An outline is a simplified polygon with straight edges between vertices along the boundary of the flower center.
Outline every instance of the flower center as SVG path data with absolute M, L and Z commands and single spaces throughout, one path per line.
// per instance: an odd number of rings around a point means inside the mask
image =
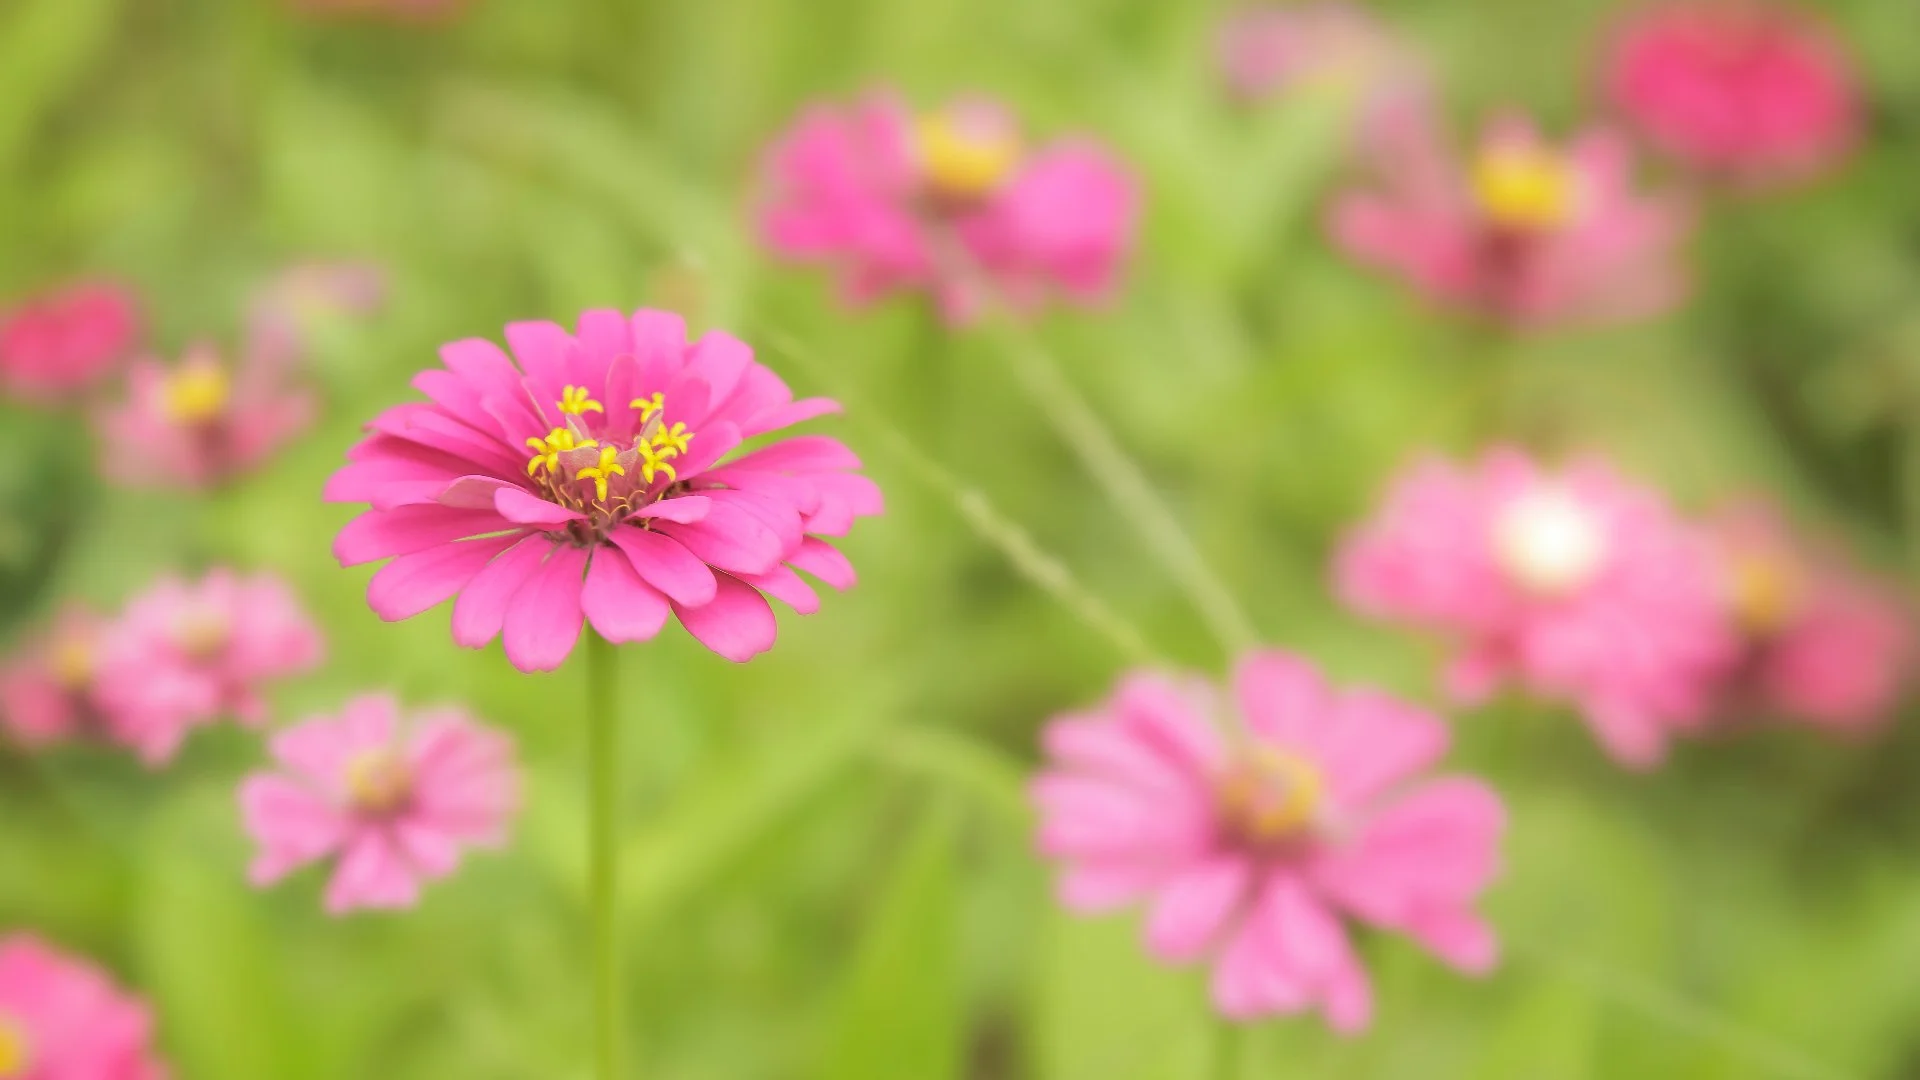
M 400 810 L 411 798 L 413 778 L 410 766 L 398 753 L 390 749 L 380 748 L 360 752 L 349 759 L 345 767 L 344 784 L 348 802 L 353 809 L 371 815 L 385 815 Z
M 1302 757 L 1267 746 L 1254 746 L 1229 765 L 1217 783 L 1216 794 L 1220 810 L 1230 832 L 1238 839 L 1257 846 L 1268 846 L 1300 839 L 1316 822 L 1323 802 L 1324 784 L 1318 769 Z
M 1022 158 L 1018 136 L 1003 118 L 983 110 L 950 109 L 922 116 L 914 128 L 914 144 L 923 184 L 937 200 L 962 204 L 975 202 L 993 193 L 1008 179 Z
M 14 1080 L 25 1077 L 31 1062 L 27 1035 L 21 1024 L 6 1014 L 0 1012 L 0 1080 Z
M 92 642 L 85 636 L 74 632 L 59 636 L 54 642 L 49 659 L 50 667 L 56 681 L 67 690 L 80 690 L 91 682 L 95 665 L 95 657 Z
M 176 614 L 172 623 L 172 636 L 175 646 L 189 658 L 204 660 L 219 652 L 228 642 L 231 631 L 230 623 L 224 612 L 211 605 L 196 604 Z
M 1543 487 L 1520 496 L 1502 510 L 1494 523 L 1493 542 L 1496 561 L 1518 586 L 1540 597 L 1561 597 L 1576 591 L 1590 582 L 1604 566 L 1606 542 L 1601 522 L 1573 496 L 1557 488 Z
M 213 361 L 191 360 L 165 377 L 161 393 L 162 409 L 167 418 L 181 425 L 195 425 L 207 423 L 217 418 L 225 411 L 231 395 L 230 380 L 225 370 Z
M 1534 146 L 1496 145 L 1483 149 L 1472 167 L 1472 192 L 1482 214 L 1497 228 L 1526 233 L 1549 232 L 1569 224 L 1579 206 L 1579 177 L 1562 156 Z
M 687 452 L 694 435 L 683 422 L 664 424 L 665 396 L 660 391 L 629 403 L 641 413 L 641 429 L 624 449 L 616 441 L 589 437 L 585 413 L 604 413 L 604 405 L 590 398 L 586 388 L 567 386 L 557 407 L 568 418 L 566 426 L 555 427 L 545 436 L 524 440 L 531 452 L 526 468 L 546 499 L 588 515 L 595 529 L 605 528 L 658 496 L 655 486 L 662 479 L 669 485 L 679 479 L 671 461 Z
M 1726 593 L 1734 619 L 1742 631 L 1754 637 L 1768 637 L 1780 631 L 1790 624 L 1800 609 L 1805 587 L 1801 574 L 1791 560 L 1772 552 L 1748 552 L 1733 555 L 1727 570 Z

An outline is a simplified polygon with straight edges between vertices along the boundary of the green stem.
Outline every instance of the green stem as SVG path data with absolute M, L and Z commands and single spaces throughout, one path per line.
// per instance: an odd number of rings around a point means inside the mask
M 614 708 L 615 657 L 612 645 L 598 634 L 588 631 L 587 658 L 590 794 L 590 879 L 595 1010 L 595 1060 L 598 1080 L 620 1080 L 620 949 L 617 920 L 618 850 L 616 839 L 616 798 L 618 767 L 618 726 Z
M 1242 1061 L 1244 1046 L 1244 1033 L 1234 1022 L 1221 1018 L 1216 1024 L 1209 1075 L 1215 1080 L 1239 1080 L 1243 1072 Z

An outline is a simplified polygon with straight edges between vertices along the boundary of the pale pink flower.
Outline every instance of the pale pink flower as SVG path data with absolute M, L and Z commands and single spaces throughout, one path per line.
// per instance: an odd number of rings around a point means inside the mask
M 827 398 L 800 399 L 737 338 L 715 331 L 689 344 L 681 317 L 664 311 L 583 313 L 574 334 L 546 321 L 509 324 L 505 332 L 513 357 L 488 340 L 466 339 L 441 348 L 444 367 L 423 371 L 413 382 L 431 401 L 397 406 L 380 415 L 325 488 L 328 500 L 372 504 L 337 535 L 333 551 L 345 566 L 392 558 L 368 585 L 368 604 L 385 620 L 410 618 L 456 595 L 451 628 L 456 644 L 479 649 L 499 635 L 509 660 L 522 671 L 553 670 L 571 653 L 585 620 L 613 643 L 649 639 L 675 614 L 692 635 L 728 660 L 744 661 L 774 645 L 777 624 L 763 592 L 806 614 L 817 610 L 819 598 L 797 569 L 840 589 L 854 583 L 853 567 L 826 539 L 847 534 L 855 518 L 882 512 L 882 495 L 844 444 L 818 434 L 774 439 L 740 454 L 743 443 L 839 409 Z
M 1727 614 L 1742 636 L 1743 654 L 1726 690 L 1723 711 L 1733 715 L 1755 708 L 1836 731 L 1865 731 L 1885 721 L 1908 682 L 1915 646 L 1913 615 L 1900 584 L 1866 575 L 1833 549 L 1797 537 L 1770 506 L 1748 503 L 1725 508 L 1711 524 Z
M 92 386 L 129 359 L 143 331 L 137 300 L 130 288 L 112 281 L 96 280 L 75 283 L 23 301 L 0 313 L 0 386 L 8 394 L 36 402 L 63 400 Z
M 1605 90 L 1615 108 L 1659 149 L 1707 175 L 1747 186 L 1795 180 L 1835 164 L 1858 140 L 1862 112 L 1851 63 L 1840 42 L 1817 17 L 1801 9 L 1745 0 L 1688 0 L 1646 5 L 1622 20 L 1605 64 Z
M 765 157 L 760 227 L 766 245 L 783 258 L 831 266 L 850 302 L 863 303 L 897 291 L 928 295 L 951 326 L 969 323 L 999 303 L 1029 312 L 1053 297 L 1090 304 L 1111 294 L 1133 241 L 1137 203 L 1133 180 L 1099 145 L 1080 137 L 1031 146 L 1010 114 L 993 103 L 967 99 L 917 117 L 891 95 L 876 94 L 850 105 L 814 105 L 772 145 Z
M 1334 239 L 1353 258 L 1393 274 L 1433 301 L 1518 327 L 1620 321 L 1652 315 L 1674 304 L 1684 292 L 1685 270 L 1679 248 L 1690 227 L 1690 216 L 1674 200 L 1640 193 L 1634 187 L 1629 147 L 1624 140 L 1606 131 L 1588 131 L 1561 148 L 1549 144 L 1525 121 L 1511 116 L 1488 126 L 1470 157 L 1460 161 L 1447 150 L 1430 124 L 1412 118 L 1375 142 L 1366 185 L 1338 199 L 1330 218 Z
M 92 963 L 62 953 L 31 934 L 17 933 L 0 939 L 0 1076 L 16 1080 L 165 1080 L 169 1072 L 155 1053 L 152 1018 L 145 1003 L 119 988 L 110 976 Z
M 108 479 L 127 485 L 157 483 L 196 488 L 215 486 L 257 467 L 312 422 L 316 402 L 308 390 L 291 385 L 274 365 L 263 363 L 230 364 L 209 346 L 192 348 L 181 361 L 168 367 L 150 359 L 137 362 L 130 373 L 128 401 L 99 412 L 96 423 L 105 446 L 101 469 Z
M 259 847 L 249 875 L 256 887 L 272 884 L 297 869 L 330 856 L 340 856 L 325 895 L 325 909 L 335 916 L 356 909 L 414 907 L 422 885 L 451 875 L 467 848 L 503 846 L 508 823 L 518 809 L 519 777 L 511 739 L 454 708 L 420 710 L 406 716 L 392 697 L 372 695 L 350 701 L 338 716 L 314 717 L 275 734 L 269 745 L 279 771 L 256 773 L 245 780 L 238 793 L 246 830 Z
M 387 288 L 387 274 L 376 264 L 354 261 L 316 261 L 297 264 L 281 272 L 257 291 L 249 305 L 242 353 L 248 364 L 261 364 L 279 370 L 295 369 L 306 357 L 315 326 L 326 321 L 370 315 L 384 305 Z
M 1063 864 L 1059 896 L 1071 910 L 1096 911 L 1144 901 L 1149 907 L 1145 941 L 1156 958 L 1176 964 L 1213 956 L 1212 997 L 1222 1014 L 1241 1021 L 1318 1007 L 1337 1031 L 1356 1032 L 1371 1020 L 1370 986 L 1343 925 L 1343 916 L 1367 926 L 1404 933 L 1457 969 L 1480 974 L 1495 965 L 1498 943 L 1472 906 L 1498 871 L 1505 810 L 1494 791 L 1473 779 L 1423 777 L 1450 741 L 1446 725 L 1428 713 L 1371 690 L 1335 691 L 1309 664 L 1284 652 L 1252 652 L 1239 663 L 1230 697 L 1203 683 L 1138 673 L 1123 680 L 1111 701 L 1093 712 L 1056 717 L 1045 729 L 1047 764 L 1032 788 L 1040 813 L 1039 849 Z
M 1304 3 L 1244 8 L 1222 20 L 1215 41 L 1216 64 L 1230 96 L 1244 104 L 1256 104 L 1274 97 L 1308 93 L 1351 94 L 1356 111 L 1355 138 L 1364 151 L 1394 137 L 1399 127 L 1431 113 L 1434 83 L 1426 59 L 1364 6 L 1342 0 L 1310 0 Z
M 1556 471 L 1543 468 L 1518 451 L 1502 448 L 1465 468 L 1441 461 L 1424 461 L 1397 482 L 1374 518 L 1349 537 L 1338 556 L 1337 579 L 1343 597 L 1363 614 L 1439 631 L 1457 646 L 1447 681 L 1459 701 L 1478 701 L 1509 679 L 1542 696 L 1576 704 L 1609 753 L 1625 765 L 1644 769 L 1662 760 L 1670 734 L 1704 723 L 1719 679 L 1734 659 L 1736 643 L 1720 608 L 1718 577 L 1705 537 L 1679 520 L 1656 493 L 1623 480 L 1602 462 L 1582 459 Z
M 106 624 L 94 611 L 80 604 L 70 604 L 61 611 L 53 623 L 0 665 L 0 724 L 24 745 L 37 747 L 89 735 L 107 735 L 109 731 L 94 694 L 100 645 Z
M 287 584 L 268 574 L 244 576 L 218 568 L 194 583 L 167 576 L 133 599 L 101 642 L 95 689 L 117 739 L 134 748 L 150 766 L 169 762 L 191 730 L 229 716 L 250 727 L 264 722 L 268 709 L 263 694 L 269 683 L 311 670 L 322 660 L 323 638 Z

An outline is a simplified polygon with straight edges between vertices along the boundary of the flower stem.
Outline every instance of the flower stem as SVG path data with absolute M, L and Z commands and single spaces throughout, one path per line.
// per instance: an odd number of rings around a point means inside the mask
M 1214 1080 L 1239 1080 L 1243 1072 L 1241 1059 L 1243 1048 L 1243 1032 L 1233 1021 L 1221 1019 L 1216 1023 L 1209 1074 Z
M 588 631 L 586 666 L 588 687 L 590 880 L 595 1011 L 594 1043 L 597 1080 L 620 1080 L 620 949 L 617 921 L 618 853 L 615 828 L 618 763 L 618 724 L 614 709 L 615 656 L 612 645 L 596 633 Z

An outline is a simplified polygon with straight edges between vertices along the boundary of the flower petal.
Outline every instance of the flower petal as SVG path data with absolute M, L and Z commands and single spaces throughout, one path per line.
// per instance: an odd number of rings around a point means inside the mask
M 609 642 L 618 643 L 647 640 L 657 635 L 671 613 L 667 599 L 641 578 L 623 551 L 602 547 L 593 552 L 581 600 L 582 610 L 596 631 Z
M 454 542 L 396 558 L 376 572 L 367 588 L 367 600 L 373 611 L 385 621 L 397 621 L 420 614 L 455 595 L 498 555 L 522 539 L 522 533 Z
M 642 579 L 679 605 L 697 606 L 712 601 L 715 591 L 715 576 L 711 568 L 677 541 L 658 532 L 634 527 L 621 527 L 613 530 L 608 536 L 627 556 Z
M 674 603 L 674 611 L 691 635 L 720 656 L 735 662 L 744 662 L 772 647 L 777 635 L 777 623 L 770 606 L 757 590 L 727 574 L 717 574 L 715 596 L 711 601 L 698 607 L 687 607 Z
M 545 563 L 532 573 L 510 601 L 505 612 L 502 640 L 507 657 L 522 672 L 550 671 L 559 667 L 575 647 L 583 621 L 582 600 L 583 578 L 588 559 L 586 550 L 569 544 L 557 545 Z
M 501 515 L 513 522 L 532 525 L 561 525 L 571 521 L 584 520 L 586 516 L 579 512 L 530 494 L 517 488 L 503 487 L 496 491 L 494 497 L 494 506 Z
M 459 594 L 453 609 L 451 627 L 453 639 L 459 645 L 470 648 L 482 648 L 501 632 L 508 603 L 542 563 L 556 542 L 542 534 L 531 534 L 497 557 L 477 574 Z

